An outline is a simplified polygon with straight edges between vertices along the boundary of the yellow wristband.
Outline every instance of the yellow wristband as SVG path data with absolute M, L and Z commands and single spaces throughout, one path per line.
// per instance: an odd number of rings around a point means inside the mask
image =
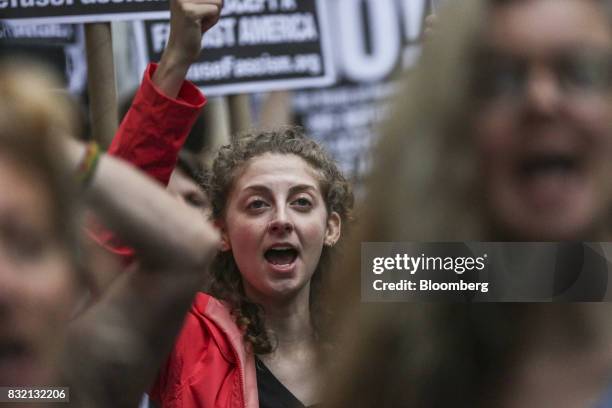
M 83 186 L 87 186 L 91 181 L 95 172 L 101 153 L 99 145 L 94 141 L 87 143 L 85 152 L 81 161 L 77 169 L 77 174 L 76 174 L 78 182 Z

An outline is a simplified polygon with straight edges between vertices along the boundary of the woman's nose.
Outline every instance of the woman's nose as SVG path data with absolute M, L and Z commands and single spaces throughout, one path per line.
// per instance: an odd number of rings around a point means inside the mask
M 560 87 L 559 81 L 554 72 L 546 67 L 539 66 L 532 69 L 528 77 L 526 85 L 525 94 L 526 104 L 530 112 L 539 116 L 547 116 L 554 115 L 557 111 L 563 99 L 562 91 Z
M 275 213 L 274 219 L 270 221 L 269 227 L 269 231 L 273 233 L 279 234 L 283 234 L 291 232 L 294 228 L 293 224 L 289 218 L 287 213 L 283 210 L 280 210 Z

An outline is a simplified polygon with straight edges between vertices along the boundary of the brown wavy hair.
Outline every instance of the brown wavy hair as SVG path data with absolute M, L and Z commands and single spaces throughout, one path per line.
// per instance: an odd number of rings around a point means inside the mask
M 304 160 L 318 172 L 321 191 L 324 198 L 328 213 L 335 212 L 340 216 L 343 228 L 347 226 L 352 217 L 353 195 L 350 184 L 345 178 L 330 155 L 317 143 L 305 135 L 300 127 L 284 127 L 271 130 L 252 130 L 241 134 L 231 143 L 221 147 L 213 163 L 208 182 L 208 191 L 210 198 L 213 219 L 220 220 L 224 217 L 229 195 L 237 178 L 250 160 L 266 153 L 296 155 Z M 273 342 L 266 330 L 261 306 L 249 300 L 245 294 L 241 276 L 231 251 L 218 253 L 211 268 L 211 283 L 208 291 L 214 296 L 228 303 L 239 327 L 244 331 L 244 338 L 256 354 L 270 353 L 274 348 Z M 338 249 L 325 246 L 311 282 L 310 295 L 310 308 L 316 335 L 320 335 L 321 321 L 328 312 L 322 305 L 321 292 L 324 285 L 323 280 L 330 265 L 332 253 Z

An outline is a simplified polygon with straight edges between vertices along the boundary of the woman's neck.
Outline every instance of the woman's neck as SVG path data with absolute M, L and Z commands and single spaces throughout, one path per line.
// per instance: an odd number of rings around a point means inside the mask
M 310 310 L 310 294 L 309 288 L 305 288 L 294 297 L 286 298 L 272 299 L 253 296 L 248 296 L 251 300 L 259 304 L 263 307 L 265 314 L 265 325 L 267 329 L 272 335 L 273 339 L 276 343 L 277 349 L 283 350 L 292 349 L 296 347 L 301 347 L 312 342 L 314 337 L 314 328 L 312 322 Z
M 265 325 L 270 335 L 274 348 L 272 352 L 258 356 L 265 365 L 282 384 L 299 400 L 306 406 L 314 404 L 320 401 L 320 389 L 321 369 L 315 331 L 312 324 L 309 303 L 309 295 L 305 299 L 288 302 L 266 302 L 262 303 L 265 313 Z
M 288 315 L 284 313 L 277 313 L 277 310 L 272 313 L 266 313 L 265 322 L 267 328 L 276 342 L 277 351 L 282 352 L 291 352 L 297 349 L 310 348 L 314 343 L 314 330 L 309 311 L 292 314 Z

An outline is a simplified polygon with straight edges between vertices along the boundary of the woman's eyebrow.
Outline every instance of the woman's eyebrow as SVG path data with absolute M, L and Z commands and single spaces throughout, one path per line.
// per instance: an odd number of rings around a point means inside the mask
M 316 186 L 309 184 L 301 184 L 293 186 L 289 189 L 289 194 L 293 194 L 306 191 L 316 191 Z M 250 185 L 245 187 L 242 191 L 245 192 L 254 192 L 262 194 L 266 194 L 271 192 L 270 188 L 264 185 Z
M 256 184 L 257 185 L 249 185 L 245 187 L 242 191 L 245 192 L 253 192 L 263 194 L 267 194 L 271 192 L 270 188 L 264 185 L 260 185 Z
M 302 184 L 291 187 L 289 191 L 290 195 L 291 195 L 302 192 L 312 191 L 316 191 L 317 189 L 314 185 L 306 184 Z

